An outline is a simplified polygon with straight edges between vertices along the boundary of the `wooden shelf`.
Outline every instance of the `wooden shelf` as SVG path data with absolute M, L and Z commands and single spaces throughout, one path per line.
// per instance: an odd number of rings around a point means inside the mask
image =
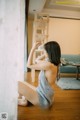
M 41 22 L 48 23 L 50 21 L 46 19 L 41 19 L 43 20 L 35 20 L 34 23 Z
M 48 41 L 48 31 L 49 19 L 49 15 L 45 14 L 35 14 L 34 18 L 33 27 L 33 42 L 32 40 L 33 43 L 39 41 L 41 41 L 42 45 L 43 44 Z M 41 49 L 36 49 L 33 56 L 33 63 L 35 63 L 36 56 L 37 58 L 38 56 L 38 55 L 42 54 L 43 50 Z M 34 79 L 35 75 L 35 70 L 32 70 L 32 81 L 35 82 L 35 77 Z

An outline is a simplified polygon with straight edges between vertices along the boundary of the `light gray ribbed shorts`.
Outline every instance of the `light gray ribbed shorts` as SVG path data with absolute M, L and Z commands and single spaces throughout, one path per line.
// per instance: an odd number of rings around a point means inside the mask
M 42 97 L 38 92 L 39 99 L 40 107 L 46 109 L 50 107 L 50 103 L 47 99 L 46 97 Z

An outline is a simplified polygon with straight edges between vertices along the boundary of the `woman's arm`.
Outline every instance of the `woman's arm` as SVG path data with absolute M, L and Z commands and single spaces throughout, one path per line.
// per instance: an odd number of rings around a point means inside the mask
M 50 70 L 52 66 L 50 62 L 46 61 L 41 61 L 36 64 L 32 64 L 27 66 L 28 68 L 38 70 Z
M 32 48 L 28 58 L 27 67 L 31 69 L 42 70 L 46 70 L 50 69 L 51 63 L 46 61 L 40 60 L 38 60 L 37 64 L 33 64 L 32 62 L 33 56 L 33 54 L 35 50 L 41 43 L 40 42 L 36 42 L 38 43 L 34 44 Z M 42 58 L 43 58 L 43 57 L 42 56 Z
M 36 49 L 31 49 L 28 59 L 27 66 L 28 68 L 31 64 L 32 66 L 33 54 L 35 50 Z
M 33 54 L 35 50 L 41 43 L 39 42 L 36 43 L 35 42 L 31 50 L 28 58 L 27 67 L 28 67 L 33 64 L 32 62 L 33 58 Z

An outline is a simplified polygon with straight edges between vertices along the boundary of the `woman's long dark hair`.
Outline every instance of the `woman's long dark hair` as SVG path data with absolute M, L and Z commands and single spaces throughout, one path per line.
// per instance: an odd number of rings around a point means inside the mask
M 48 55 L 50 62 L 57 66 L 60 64 L 61 52 L 60 45 L 55 41 L 52 41 L 48 42 L 44 44 L 44 48 L 46 51 Z

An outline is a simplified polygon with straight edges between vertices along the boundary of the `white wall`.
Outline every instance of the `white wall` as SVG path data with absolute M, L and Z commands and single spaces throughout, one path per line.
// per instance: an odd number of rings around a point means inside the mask
M 80 54 L 80 20 L 65 19 L 57 18 L 50 18 L 49 23 L 49 40 L 54 40 L 58 42 L 60 44 L 61 48 L 62 54 Z
M 9 117 L 8 120 L 16 120 L 17 118 L 17 84 L 17 80 L 24 80 L 24 0 L 23 1 L 17 0 L 0 0 L 0 113 L 3 112 L 7 112 Z

